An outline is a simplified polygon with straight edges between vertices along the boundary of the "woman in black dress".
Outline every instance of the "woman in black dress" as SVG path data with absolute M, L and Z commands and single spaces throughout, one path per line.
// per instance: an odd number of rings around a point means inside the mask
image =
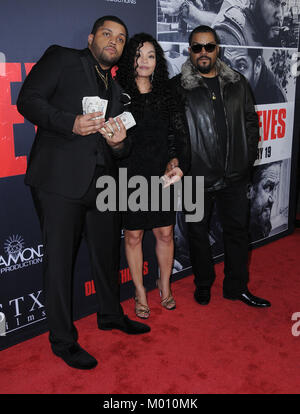
M 145 319 L 149 317 L 150 313 L 145 289 L 143 285 L 143 262 L 142 241 L 145 230 L 152 230 L 156 240 L 156 254 L 160 270 L 160 277 L 157 282 L 161 297 L 161 305 L 168 310 L 175 309 L 176 304 L 171 292 L 170 283 L 174 252 L 173 229 L 176 219 L 176 213 L 173 206 L 172 211 L 151 211 L 150 190 L 151 176 L 161 177 L 166 174 L 176 180 L 181 178 L 188 164 L 188 151 L 187 147 L 188 137 L 182 114 L 177 110 L 175 101 L 168 86 L 168 73 L 163 51 L 155 39 L 150 35 L 142 33 L 132 37 L 127 46 L 127 51 L 120 62 L 117 74 L 117 79 L 121 85 L 131 97 L 131 104 L 128 110 L 133 114 L 137 125 L 127 132 L 132 141 L 132 149 L 129 157 L 122 160 L 119 166 L 127 169 L 128 178 L 139 175 L 145 177 L 149 185 L 148 211 L 128 211 L 122 214 L 125 237 L 125 248 L 126 256 L 136 291 L 135 298 L 135 310 L 137 316 Z

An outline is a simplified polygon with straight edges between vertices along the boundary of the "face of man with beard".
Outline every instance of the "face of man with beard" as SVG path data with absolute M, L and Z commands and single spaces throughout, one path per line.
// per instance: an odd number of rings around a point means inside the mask
M 268 236 L 272 228 L 271 221 L 271 211 L 274 203 L 276 191 L 279 183 L 280 171 L 280 164 L 274 164 L 266 167 L 263 171 L 260 177 L 260 181 L 257 183 L 255 183 L 252 189 L 251 199 L 251 221 L 260 227 L 264 237 Z
M 216 45 L 216 41 L 213 33 L 209 32 L 205 33 L 195 33 L 191 40 L 191 46 L 189 47 L 190 59 L 194 66 L 198 69 L 202 76 L 207 77 L 212 77 L 216 76 L 216 71 L 215 66 L 217 58 L 219 53 L 219 49 L 218 45 Z M 209 44 L 213 44 L 217 47 L 211 52 L 207 52 L 203 46 L 201 51 L 197 53 L 193 52 L 192 47 L 198 44 L 204 45 Z
M 106 70 L 110 68 L 117 63 L 122 54 L 126 41 L 126 31 L 124 27 L 118 23 L 111 21 L 105 21 L 103 26 L 99 27 L 95 35 L 91 34 L 88 37 L 88 46 L 94 56 L 102 68 L 102 69 Z
M 284 13 L 284 8 L 286 4 L 286 1 L 280 0 L 257 0 L 255 8 L 255 14 L 262 20 L 264 25 L 266 28 L 267 35 L 270 40 L 279 35 L 279 31 L 283 21 Z

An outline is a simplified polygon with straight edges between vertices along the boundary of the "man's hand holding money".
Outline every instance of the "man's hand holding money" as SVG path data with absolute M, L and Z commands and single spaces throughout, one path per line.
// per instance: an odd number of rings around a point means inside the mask
M 82 102 L 83 115 L 77 115 L 73 127 L 72 133 L 84 136 L 100 132 L 101 128 L 103 128 L 105 121 L 105 115 L 107 107 L 108 101 L 101 98 L 97 96 L 89 96 L 87 97 L 83 97 Z
M 109 118 L 109 119 L 104 125 L 100 132 L 110 146 L 117 149 L 122 146 L 122 142 L 126 137 L 126 131 L 136 125 L 133 115 L 129 112 L 124 111 L 123 113 L 118 116 L 113 118 Z
M 84 136 L 100 132 L 101 128 L 103 128 L 105 122 L 104 118 L 100 118 L 103 115 L 102 112 L 96 112 L 92 113 L 83 115 L 77 115 L 74 123 L 72 132 L 75 134 Z M 95 117 L 100 117 L 98 118 L 100 119 L 95 119 Z
M 116 117 L 118 118 L 109 118 L 108 122 L 105 123 L 102 128 L 100 132 L 110 146 L 114 148 L 118 148 L 122 146 L 122 142 L 126 137 L 126 129 L 120 117 Z
M 92 134 L 98 132 L 103 136 L 111 147 L 118 149 L 122 146 L 122 142 L 126 137 L 126 130 L 135 125 L 135 121 L 131 113 L 126 111 L 116 117 L 112 118 L 105 122 L 105 117 L 108 101 L 97 96 L 85 96 L 82 100 L 83 115 L 77 115 L 72 132 L 82 135 Z

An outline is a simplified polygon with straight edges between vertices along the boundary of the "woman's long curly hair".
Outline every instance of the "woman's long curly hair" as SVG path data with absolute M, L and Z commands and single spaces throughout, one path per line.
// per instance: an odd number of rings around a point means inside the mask
M 163 50 L 156 40 L 149 34 L 143 33 L 139 33 L 130 38 L 122 57 L 118 64 L 118 68 L 116 78 L 120 84 L 131 97 L 131 101 L 130 110 L 138 121 L 143 115 L 142 96 L 139 91 L 136 84 L 136 78 L 137 74 L 135 68 L 135 60 L 140 48 L 142 48 L 145 42 L 150 42 L 154 47 L 156 55 L 156 65 L 151 83 L 152 85 L 152 90 L 150 103 L 153 110 L 159 112 L 161 117 L 164 118 L 168 117 L 171 99 L 168 84 L 168 74 L 167 65 Z

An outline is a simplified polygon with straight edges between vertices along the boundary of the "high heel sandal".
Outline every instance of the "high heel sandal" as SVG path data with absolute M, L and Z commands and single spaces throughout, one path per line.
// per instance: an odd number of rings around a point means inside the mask
M 142 305 L 144 304 L 140 303 L 138 298 L 136 297 L 134 298 L 135 302 L 135 310 L 136 316 L 142 319 L 148 319 L 150 315 L 150 308 L 146 305 Z
M 176 307 L 176 303 L 174 297 L 172 296 L 172 292 L 170 288 L 170 292 L 169 295 L 165 298 L 161 300 L 161 306 L 168 310 L 174 310 Z M 158 278 L 156 283 L 161 297 L 162 297 L 162 291 L 160 287 L 160 278 L 159 280 Z

